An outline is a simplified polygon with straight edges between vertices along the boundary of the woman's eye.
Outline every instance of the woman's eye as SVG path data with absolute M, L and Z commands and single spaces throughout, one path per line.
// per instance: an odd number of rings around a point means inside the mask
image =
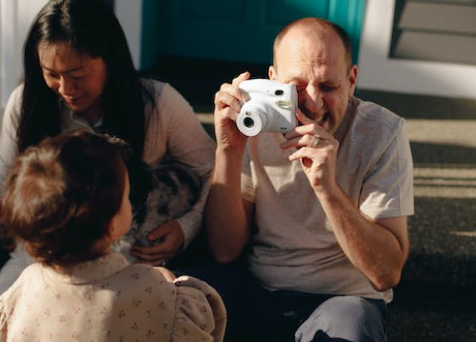
M 71 75 L 71 79 L 72 78 L 76 80 L 80 80 L 86 77 L 88 75 L 83 74 L 81 75 Z
M 54 79 L 58 79 L 59 77 L 59 75 L 54 73 L 48 72 L 47 75 L 48 77 Z

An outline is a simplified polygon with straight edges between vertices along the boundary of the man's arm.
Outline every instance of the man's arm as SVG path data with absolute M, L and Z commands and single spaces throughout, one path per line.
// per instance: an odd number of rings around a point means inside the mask
M 241 158 L 235 158 L 228 156 L 224 152 L 217 151 L 216 163 L 209 195 L 205 211 L 205 219 L 210 247 L 213 255 L 218 262 L 223 263 L 228 263 L 237 259 L 240 255 L 247 243 L 249 238 L 253 208 L 253 204 L 242 199 L 241 188 Z
M 318 196 L 322 206 L 330 222 L 338 242 L 346 255 L 355 267 L 361 271 L 378 291 L 385 291 L 395 286 L 399 283 L 402 270 L 409 252 L 409 243 L 406 217 L 399 217 L 371 220 L 363 216 L 340 187 L 337 191 L 324 196 Z
M 253 206 L 242 199 L 241 188 L 241 175 L 242 163 L 247 137 L 237 130 L 235 121 L 243 103 L 248 99 L 246 93 L 237 87 L 242 81 L 247 79 L 251 76 L 246 72 L 235 78 L 231 84 L 223 84 L 215 96 L 215 108 L 214 117 L 215 131 L 217 143 L 215 165 L 211 182 L 210 191 L 205 209 L 205 223 L 211 250 L 216 260 L 222 263 L 232 262 L 238 258 L 248 242 L 250 231 Z
M 304 171 L 331 225 L 340 246 L 353 265 L 364 274 L 378 291 L 385 291 L 395 286 L 399 282 L 404 263 L 407 257 L 409 249 L 409 243 L 406 217 L 399 217 L 376 220 L 370 220 L 364 216 L 338 184 L 336 180 L 336 162 L 339 143 L 334 137 L 313 121 L 306 117 L 298 110 L 296 114 L 298 119 L 303 125 L 296 127 L 294 131 L 285 134 L 288 141 L 281 145 L 282 149 L 298 148 L 290 157 L 290 160 L 300 160 Z

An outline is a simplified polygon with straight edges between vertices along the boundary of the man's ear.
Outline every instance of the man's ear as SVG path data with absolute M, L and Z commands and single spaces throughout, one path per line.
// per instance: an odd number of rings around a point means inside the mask
M 352 97 L 354 94 L 356 86 L 358 73 L 358 69 L 356 65 L 353 65 L 349 73 L 349 81 L 350 85 L 349 90 L 349 97 Z
M 273 65 L 271 65 L 270 67 L 269 65 L 268 72 L 268 76 L 270 80 L 276 80 L 277 74 L 275 69 Z

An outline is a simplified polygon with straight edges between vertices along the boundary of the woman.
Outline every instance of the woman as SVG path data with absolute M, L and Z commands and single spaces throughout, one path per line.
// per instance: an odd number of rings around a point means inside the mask
M 3 187 L 5 175 L 15 156 L 29 146 L 37 144 L 46 136 L 54 136 L 61 132 L 83 127 L 99 132 L 117 136 L 128 142 L 132 148 L 133 156 L 149 165 L 158 164 L 169 158 L 187 165 L 197 172 L 204 180 L 200 198 L 191 211 L 176 220 L 171 220 L 153 230 L 148 237 L 151 241 L 160 239 L 161 243 L 150 247 L 135 246 L 131 254 L 143 262 L 157 265 L 166 263 L 190 243 L 200 228 L 203 207 L 208 191 L 208 178 L 213 165 L 214 145 L 198 121 L 192 109 L 179 93 L 169 85 L 156 81 L 140 78 L 133 65 L 127 42 L 119 22 L 107 5 L 100 0 L 51 0 L 43 8 L 34 21 L 27 36 L 24 49 L 24 82 L 13 92 L 6 106 L 0 139 L 0 188 Z M 18 246 L 0 273 L 0 291 L 4 292 L 31 261 Z

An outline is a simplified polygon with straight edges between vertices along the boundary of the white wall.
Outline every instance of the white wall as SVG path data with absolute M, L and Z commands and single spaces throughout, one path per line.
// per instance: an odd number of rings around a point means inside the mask
M 417 61 L 398 59 L 388 59 L 391 38 L 395 0 L 367 0 L 367 5 L 360 48 L 359 63 L 360 71 L 358 85 L 361 89 L 381 90 L 394 92 L 433 95 L 449 97 L 476 99 L 476 66 L 472 65 Z
M 48 0 L 0 0 L 0 108 L 4 108 L 7 101 L 8 97 L 12 91 L 21 80 L 22 76 L 22 54 L 23 44 L 31 22 L 41 8 Z
M 126 36 L 135 66 L 139 69 L 140 65 L 141 35 L 142 33 L 141 27 L 142 23 L 142 0 L 115 0 L 115 12 L 120 22 Z

